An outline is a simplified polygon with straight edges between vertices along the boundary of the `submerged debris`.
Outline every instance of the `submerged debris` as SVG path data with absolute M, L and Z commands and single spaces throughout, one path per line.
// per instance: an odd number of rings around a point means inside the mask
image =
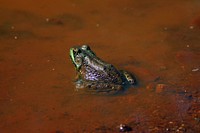
M 124 124 L 120 124 L 119 128 L 120 130 L 120 132 L 127 132 L 132 131 L 132 128 Z

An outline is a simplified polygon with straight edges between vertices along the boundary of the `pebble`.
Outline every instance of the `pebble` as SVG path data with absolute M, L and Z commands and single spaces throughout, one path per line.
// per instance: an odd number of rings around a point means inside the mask
M 192 25 L 188 27 L 191 29 L 194 29 L 194 26 Z
M 17 40 L 19 38 L 16 36 L 14 36 L 14 39 Z
M 196 68 L 192 69 L 192 72 L 196 72 L 199 71 L 199 68 Z
M 13 26 L 11 26 L 11 29 L 14 30 L 16 28 Z
M 156 89 L 156 93 L 160 93 L 164 91 L 166 89 L 167 85 L 163 84 L 157 84 Z
M 164 30 L 168 30 L 168 27 L 164 27 Z
M 50 19 L 48 18 L 44 19 L 47 21 L 45 22 L 49 22 Z

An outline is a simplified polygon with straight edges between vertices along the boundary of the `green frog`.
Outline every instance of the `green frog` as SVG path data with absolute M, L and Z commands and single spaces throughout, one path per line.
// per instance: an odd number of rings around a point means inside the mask
M 126 71 L 122 70 L 118 70 L 111 64 L 107 63 L 96 56 L 96 54 L 92 51 L 88 45 L 81 45 L 83 46 L 78 46 L 70 48 L 70 56 L 71 60 L 75 67 L 77 74 L 76 83 L 75 81 L 76 87 L 77 89 L 82 88 L 87 88 L 87 90 L 97 92 L 107 92 L 105 93 L 113 92 L 117 92 L 122 91 L 136 84 L 136 80 L 134 76 L 130 73 Z

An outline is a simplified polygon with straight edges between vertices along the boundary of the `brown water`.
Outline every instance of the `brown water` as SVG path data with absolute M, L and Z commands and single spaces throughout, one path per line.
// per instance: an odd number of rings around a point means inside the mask
M 200 132 L 200 76 L 199 72 L 200 66 L 200 0 L 180 0 L 172 1 L 157 0 L 149 1 L 129 0 L 101 1 L 95 0 L 91 1 L 77 0 L 54 0 L 50 1 L 46 0 L 21 0 L 13 2 L 12 0 L 1 1 L 0 8 L 0 125 L 0 133 L 42 133 L 97 132 L 101 133 L 108 132 L 119 132 L 119 125 L 122 123 L 131 127 L 133 133 L 144 132 L 182 132 L 195 133 Z M 121 69 L 127 70 L 135 74 L 139 82 L 138 86 L 131 88 L 124 93 L 116 96 L 94 95 L 75 91 L 75 87 L 73 81 L 75 77 L 75 70 L 69 58 L 69 48 L 83 43 L 88 43 L 95 52 L 97 56 Z

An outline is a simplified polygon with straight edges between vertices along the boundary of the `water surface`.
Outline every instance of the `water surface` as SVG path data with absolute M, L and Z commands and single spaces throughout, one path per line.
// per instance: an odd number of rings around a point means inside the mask
M 197 0 L 186 1 L 188 0 L 164 1 L 157 0 L 149 1 L 125 0 L 110 1 L 112 0 L 104 1 L 63 0 L 49 1 L 45 0 L 41 1 L 22 0 L 15 2 L 10 0 L 4 1 L 1 0 L 0 11 L 0 113 L 0 126 L 1 132 L 8 133 L 39 133 L 98 132 L 102 133 L 107 132 L 118 132 L 120 123 L 126 124 L 132 128 L 132 132 L 200 132 L 200 95 L 199 88 L 200 78 L 199 74 L 200 60 L 200 13 L 200 2 Z M 96 52 L 97 56 L 121 69 L 127 70 L 135 74 L 138 80 L 139 84 L 120 95 L 115 96 L 99 95 L 92 95 L 87 93 L 75 91 L 75 87 L 73 82 L 75 78 L 75 69 L 69 58 L 69 48 L 78 45 L 85 44 L 89 44 L 92 49 Z

